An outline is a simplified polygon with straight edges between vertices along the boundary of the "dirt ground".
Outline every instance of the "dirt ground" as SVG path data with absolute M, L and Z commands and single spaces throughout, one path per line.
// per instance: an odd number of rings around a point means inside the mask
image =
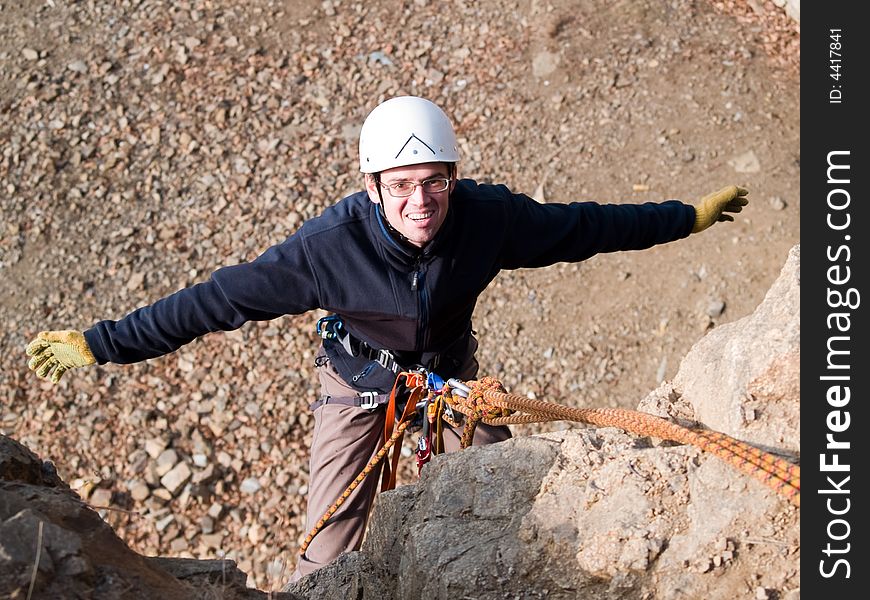
M 389 2 L 232 0 L 79 2 L 4 2 L 0 11 L 0 185 L 3 218 L 0 227 L 0 429 L 56 463 L 63 478 L 116 507 L 105 514 L 131 546 L 145 553 L 235 558 L 259 589 L 278 588 L 305 533 L 302 513 L 311 425 L 306 406 L 317 394 L 313 375 L 314 315 L 287 317 L 204 338 L 171 357 L 68 374 L 57 388 L 40 382 L 27 371 L 23 347 L 41 329 L 85 329 L 99 319 L 114 318 L 201 279 L 220 266 L 250 259 L 359 184 L 355 138 L 364 116 L 383 98 L 404 93 L 422 94 L 442 104 L 456 122 L 463 153 L 461 175 L 501 183 L 547 202 L 586 201 L 629 203 L 678 199 L 691 202 L 730 183 L 749 188 L 750 204 L 737 219 L 681 241 L 640 252 L 596 256 L 585 263 L 503 273 L 481 297 L 473 321 L 480 340 L 481 374 L 499 377 L 511 391 L 572 405 L 633 407 L 661 381 L 673 377 L 686 351 L 711 328 L 746 316 L 758 305 L 799 237 L 800 181 L 799 27 L 771 2 L 502 0 Z M 191 465 L 194 485 L 175 497 L 161 490 L 154 463 L 166 448 Z M 528 426 L 515 429 L 519 436 L 547 428 Z

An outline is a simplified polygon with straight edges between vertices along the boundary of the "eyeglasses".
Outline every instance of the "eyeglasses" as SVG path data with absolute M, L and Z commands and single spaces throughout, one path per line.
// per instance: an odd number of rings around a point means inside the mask
M 415 191 L 418 186 L 423 188 L 424 193 L 434 194 L 447 190 L 452 179 L 448 178 L 432 178 L 419 183 L 408 181 L 400 181 L 387 184 L 381 183 L 381 186 L 388 190 L 391 196 L 399 198 L 411 196 Z

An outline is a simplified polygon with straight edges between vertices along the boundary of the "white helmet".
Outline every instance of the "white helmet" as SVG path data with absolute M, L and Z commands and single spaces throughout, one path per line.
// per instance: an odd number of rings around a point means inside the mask
M 376 173 L 395 167 L 432 162 L 454 163 L 459 161 L 458 143 L 453 127 L 448 117 L 437 105 L 423 98 L 411 96 L 402 96 L 390 99 L 377 106 L 367 117 L 361 129 L 359 145 L 360 159 L 360 171 L 364 173 Z

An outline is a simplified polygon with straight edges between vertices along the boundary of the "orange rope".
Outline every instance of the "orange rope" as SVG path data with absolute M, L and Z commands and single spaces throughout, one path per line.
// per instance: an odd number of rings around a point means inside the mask
M 298 552 L 303 556 L 313 539 L 326 523 L 337 511 L 352 493 L 375 468 L 378 464 L 386 455 L 389 450 L 403 434 L 412 421 L 408 420 L 400 423 L 389 439 L 382 447 L 363 470 L 319 520 L 306 537 Z
M 568 420 L 592 424 L 603 427 L 616 427 L 637 435 L 650 436 L 695 446 L 717 456 L 786 497 L 796 506 L 800 506 L 800 467 L 785 460 L 720 432 L 698 429 L 691 429 L 650 414 L 632 410 L 613 408 L 585 409 L 567 407 L 501 391 L 490 382 L 481 383 L 473 381 L 466 383 L 474 391 L 479 390 L 479 399 L 475 398 L 475 405 L 483 401 L 496 409 L 526 411 L 534 418 L 545 417 L 549 420 Z M 466 403 L 459 401 L 453 408 L 465 413 Z M 496 424 L 497 419 L 482 418 L 484 423 Z M 485 406 L 474 410 L 487 411 Z

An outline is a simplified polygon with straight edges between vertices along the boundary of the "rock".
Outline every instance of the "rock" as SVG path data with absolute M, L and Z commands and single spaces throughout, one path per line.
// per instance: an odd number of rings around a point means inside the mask
M 770 197 L 769 202 L 770 206 L 775 210 L 780 211 L 785 209 L 787 205 L 783 199 L 778 196 Z
M 257 478 L 247 478 L 242 481 L 239 489 L 242 493 L 249 494 L 253 494 L 260 490 L 261 486 Z
M 734 157 L 727 162 L 738 173 L 757 173 L 761 171 L 761 166 L 759 160 L 752 150 Z
M 155 529 L 159 532 L 163 532 L 175 521 L 175 517 L 172 513 L 159 519 L 155 524 Z
M 754 313 L 737 321 L 716 327 L 700 340 L 682 362 L 674 383 L 681 394 L 691 402 L 697 419 L 709 427 L 754 444 L 774 443 L 784 450 L 799 451 L 799 420 L 794 411 L 800 401 L 799 368 L 800 342 L 800 245 L 791 250 L 778 278 Z M 764 408 L 765 419 L 746 422 L 744 408 Z M 756 398 L 746 403 L 747 396 Z
M 186 463 L 180 462 L 160 479 L 160 483 L 174 496 L 178 494 L 186 483 L 190 480 L 192 473 Z
M 209 534 L 213 533 L 214 529 L 214 520 L 210 516 L 206 515 L 200 518 L 199 525 L 200 531 L 204 534 Z
M 25 597 L 31 581 L 37 541 L 41 541 L 42 547 L 33 598 L 63 598 L 91 596 L 97 584 L 105 597 L 133 597 L 145 599 L 181 600 L 190 597 L 191 588 L 146 558 L 130 550 L 96 512 L 87 507 L 62 481 L 42 475 L 42 461 L 21 445 L 0 434 L 0 595 L 11 597 Z
M 108 489 L 98 488 L 92 492 L 89 498 L 89 502 L 94 509 L 107 507 L 111 505 L 112 495 L 112 491 Z
M 145 442 L 145 450 L 151 458 L 157 459 L 160 455 L 166 448 L 168 444 L 166 440 L 158 438 L 156 439 L 152 439 Z
M 171 470 L 180 461 L 176 451 L 170 448 L 163 451 L 156 459 L 156 469 L 157 475 L 161 477 Z
M 150 496 L 150 487 L 143 481 L 137 479 L 130 487 L 130 494 L 133 499 L 138 502 L 142 502 Z
M 16 482 L 38 486 L 53 488 L 67 488 L 66 484 L 60 479 L 52 463 L 42 460 L 25 446 L 6 436 L 0 435 L 0 481 Z
M 222 546 L 224 534 L 219 532 L 220 533 L 208 534 L 204 534 L 200 536 L 200 542 L 204 544 L 207 548 L 214 549 L 220 549 Z
M 81 74 L 87 74 L 88 70 L 87 64 L 80 60 L 77 60 L 72 62 L 67 65 L 67 69 L 74 72 Z
M 220 518 L 223 514 L 224 510 L 224 506 L 219 503 L 213 503 L 209 508 L 207 514 L 212 518 L 216 520 Z
M 717 318 L 722 315 L 725 309 L 725 302 L 721 300 L 712 300 L 708 305 L 706 312 L 706 314 L 712 318 Z
M 550 75 L 558 68 L 560 60 L 560 55 L 553 53 L 544 51 L 536 54 L 533 59 L 532 64 L 532 74 L 537 78 L 544 78 Z
M 213 464 L 208 464 L 203 470 L 195 473 L 192 478 L 192 481 L 197 484 L 203 483 L 207 483 L 213 480 L 217 475 Z

